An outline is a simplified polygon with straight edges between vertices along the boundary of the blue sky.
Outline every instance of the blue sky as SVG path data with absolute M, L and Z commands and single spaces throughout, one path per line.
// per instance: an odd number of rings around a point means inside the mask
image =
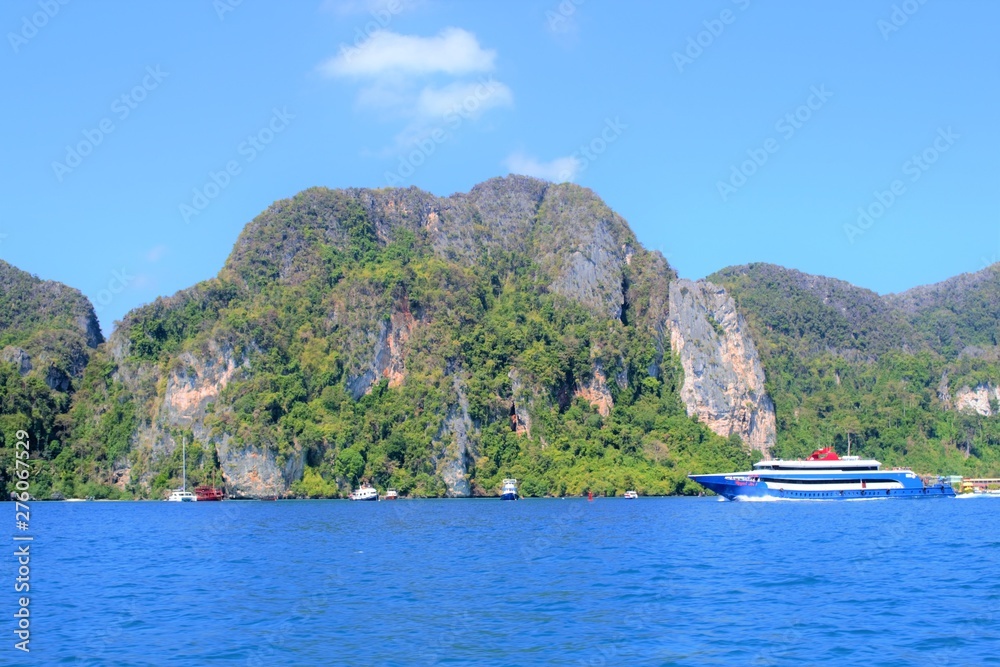
M 627 219 L 645 246 L 660 249 L 684 277 L 699 278 L 730 264 L 767 261 L 844 279 L 885 294 L 975 270 L 1000 259 L 1000 128 L 999 4 L 990 0 L 858 0 L 766 3 L 760 0 L 676 2 L 368 0 L 258 1 L 210 0 L 146 3 L 16 0 L 0 4 L 3 159 L 0 163 L 0 257 L 25 270 L 78 287 L 94 301 L 106 333 L 131 308 L 213 276 L 220 269 L 242 227 L 270 204 L 308 187 L 415 185 L 440 195 L 467 190 L 477 182 L 513 171 L 589 186 Z

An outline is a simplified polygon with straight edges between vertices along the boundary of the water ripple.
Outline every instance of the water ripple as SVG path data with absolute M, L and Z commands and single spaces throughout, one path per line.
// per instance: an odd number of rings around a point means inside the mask
M 930 501 L 866 503 L 719 503 L 710 499 L 574 500 L 460 501 L 217 503 L 39 503 L 32 507 L 37 546 L 32 564 L 32 664 L 159 665 L 321 665 L 353 662 L 383 665 L 628 665 L 974 664 L 1000 664 L 1000 633 L 995 611 L 1000 594 L 1000 545 L 995 536 L 997 504 Z

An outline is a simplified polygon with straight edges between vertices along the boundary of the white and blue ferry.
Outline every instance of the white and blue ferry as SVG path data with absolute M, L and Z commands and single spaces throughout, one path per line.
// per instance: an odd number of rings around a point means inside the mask
M 688 475 L 691 480 L 730 500 L 779 499 L 813 499 L 832 500 L 851 499 L 953 497 L 957 494 L 949 483 L 927 484 L 908 467 L 882 471 L 880 462 L 855 456 L 839 457 L 830 447 L 815 451 L 805 460 L 764 460 L 754 464 L 754 471 L 716 474 Z
M 504 479 L 502 485 L 501 500 L 517 500 L 518 496 L 517 479 Z

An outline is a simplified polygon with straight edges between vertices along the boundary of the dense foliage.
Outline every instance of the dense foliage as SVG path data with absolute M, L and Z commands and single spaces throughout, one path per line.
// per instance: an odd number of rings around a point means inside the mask
M 933 288 L 919 288 L 919 295 L 906 294 L 887 299 L 838 281 L 810 276 L 771 265 L 758 264 L 724 270 L 709 278 L 728 288 L 749 323 L 766 372 L 768 390 L 776 404 L 779 457 L 801 456 L 820 446 L 833 446 L 843 455 L 851 438 L 852 452 L 877 458 L 889 465 L 910 465 L 921 472 L 973 475 L 1000 475 L 1000 418 L 953 410 L 953 399 L 960 389 L 1000 385 L 1000 369 L 995 348 L 956 348 L 955 341 L 991 343 L 1000 315 L 1000 302 L 992 282 L 978 281 L 961 295 L 962 302 L 977 304 L 976 310 L 957 312 L 934 295 Z
M 51 470 L 47 462 L 60 456 L 68 435 L 71 397 L 87 363 L 93 347 L 102 340 L 91 305 L 79 291 L 55 282 L 44 281 L 0 260 L 0 489 L 13 490 L 15 433 L 20 429 L 29 433 L 33 469 L 30 477 L 32 491 L 46 496 L 51 486 Z

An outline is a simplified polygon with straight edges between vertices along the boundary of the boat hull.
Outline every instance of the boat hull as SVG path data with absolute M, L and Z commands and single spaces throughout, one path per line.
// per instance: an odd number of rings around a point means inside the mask
M 775 499 L 798 500 L 846 500 L 956 497 L 956 492 L 950 485 L 944 484 L 925 485 L 921 482 L 912 483 L 909 479 L 877 479 L 862 485 L 852 482 L 830 479 L 818 484 L 813 479 L 809 484 L 802 480 L 777 482 L 752 474 L 720 474 L 716 475 L 688 475 L 691 479 L 708 489 L 730 500 L 752 500 Z
M 197 487 L 194 491 L 198 502 L 221 501 L 224 499 L 224 492 L 220 489 L 212 487 Z
M 517 500 L 519 496 L 515 493 L 505 493 L 500 496 L 501 501 L 502 500 Z

